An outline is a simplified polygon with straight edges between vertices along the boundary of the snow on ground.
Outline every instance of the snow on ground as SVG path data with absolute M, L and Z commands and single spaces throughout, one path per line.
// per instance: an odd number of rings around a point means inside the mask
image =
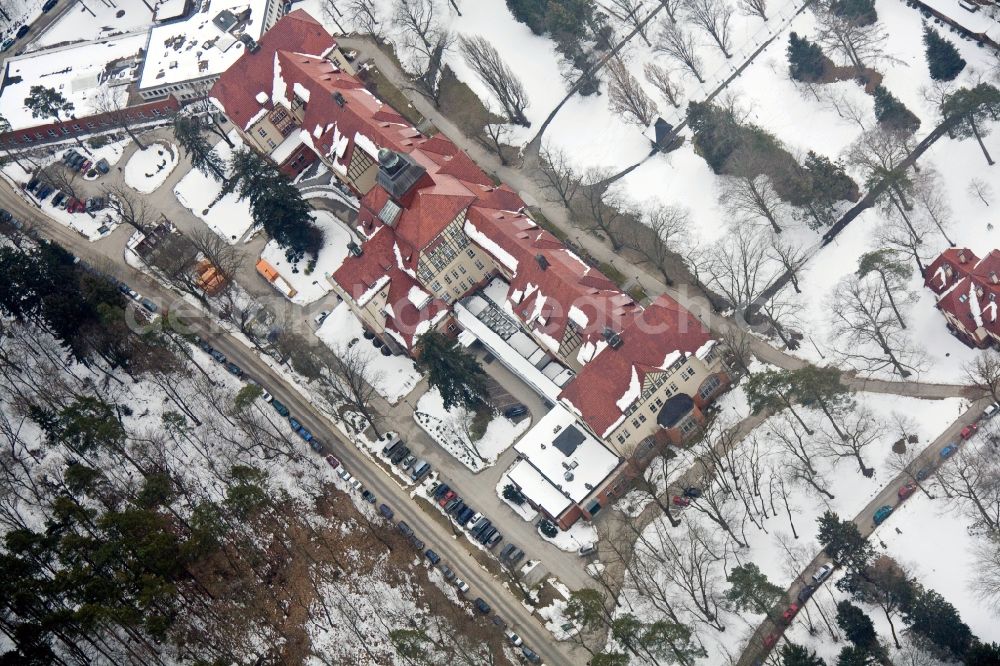
M 413 419 L 446 451 L 475 473 L 496 462 L 497 458 L 532 424 L 529 418 L 516 423 L 500 415 L 494 415 L 481 438 L 472 443 L 468 431 L 474 415 L 460 406 L 446 411 L 438 388 L 431 388 L 418 401 Z
M 378 375 L 378 381 L 373 382 L 379 394 L 393 405 L 413 389 L 421 378 L 411 359 L 405 356 L 383 356 L 380 350 L 373 347 L 370 341 L 363 337 L 363 326 L 346 304 L 342 303 L 333 309 L 315 334 L 335 352 L 358 345 L 365 352 L 373 374 Z
M 734 499 L 729 509 L 736 532 L 748 547 L 734 550 L 740 562 L 753 561 L 771 581 L 784 588 L 802 569 L 797 563 L 809 562 L 821 548 L 815 538 L 816 520 L 827 508 L 844 517 L 854 517 L 896 475 L 891 468 L 889 459 L 892 443 L 900 437 L 891 427 L 894 412 L 913 418 L 912 434 L 918 437 L 917 449 L 921 450 L 936 438 L 964 409 L 964 401 L 957 399 L 933 401 L 889 395 L 859 393 L 855 396 L 858 404 L 871 410 L 885 430 L 862 454 L 866 464 L 875 470 L 871 478 L 863 477 L 854 459 L 813 458 L 823 485 L 835 496 L 829 500 L 802 483 L 790 479 L 789 508 L 798 538 L 794 538 L 787 513 L 779 498 L 774 501 L 777 514 L 765 519 L 766 534 L 748 520 L 740 527 L 743 512 Z M 720 622 L 727 627 L 723 633 L 697 621 L 693 612 L 685 609 L 681 615 L 690 620 L 708 651 L 708 657 L 697 663 L 704 664 L 728 663 L 727 655 L 737 653 L 762 618 L 758 615 L 720 612 Z M 784 427 L 778 415 L 755 429 L 757 451 L 762 467 L 780 473 L 787 468 L 789 457 L 768 433 L 769 423 L 780 430 Z M 714 522 L 692 505 L 680 512 L 685 525 L 704 531 L 715 539 L 732 543 Z M 686 528 L 670 528 L 664 518 L 646 526 L 643 539 L 650 544 L 658 544 L 662 533 L 673 539 L 681 539 Z M 624 606 L 641 617 L 657 613 L 626 581 Z M 797 407 L 800 414 L 815 428 L 822 426 L 824 418 L 819 410 Z M 670 582 L 659 582 L 674 594 L 683 608 L 684 594 Z M 726 588 L 722 566 L 719 562 L 714 575 L 719 577 L 719 592 Z M 738 446 L 743 452 L 752 446 L 752 440 L 746 439 Z M 651 575 L 663 565 L 653 562 Z M 736 566 L 731 557 L 728 567 Z M 729 416 L 726 423 L 735 421 Z
M 0 25 L 0 37 L 13 36 L 19 26 L 23 24 L 32 24 L 41 13 L 41 8 L 45 0 L 4 0 L 4 9 L 9 17 L 9 21 L 4 20 Z
M 287 260 L 285 250 L 274 240 L 269 241 L 261 253 L 261 257 L 270 263 L 297 292 L 290 300 L 301 305 L 311 303 L 325 296 L 333 287 L 326 278 L 339 268 L 348 254 L 348 242 L 357 240 L 347 226 L 328 211 L 314 210 L 311 215 L 316 224 L 324 233 L 324 243 L 316 260 L 316 264 L 307 275 L 306 268 L 312 256 L 308 256 L 299 262 L 291 263 Z
M 527 501 L 520 505 L 514 503 L 504 497 L 503 493 L 504 487 L 508 485 L 509 481 L 505 475 L 501 476 L 496 487 L 497 496 L 512 510 L 520 517 L 527 522 L 532 522 L 538 517 L 538 513 Z
M 230 243 L 237 243 L 254 225 L 249 203 L 240 199 L 237 193 L 231 192 L 216 201 L 222 191 L 222 183 L 196 169 L 192 168 L 175 186 L 174 193 L 180 203 L 201 219 L 214 231 Z M 223 141 L 219 141 L 213 149 L 224 161 L 228 161 L 234 149 L 238 149 L 243 144 L 234 130 L 229 135 L 236 145 L 233 150 Z
M 158 189 L 166 180 L 178 163 L 178 148 L 172 144 L 154 143 L 141 150 L 135 151 L 124 168 L 124 180 L 126 184 L 141 193 L 151 193 Z
M 598 534 L 593 525 L 583 520 L 579 520 L 568 530 L 558 530 L 555 537 L 549 537 L 543 534 L 539 531 L 538 533 L 541 538 L 551 543 L 561 550 L 568 552 L 576 552 L 583 548 L 597 543 L 598 539 Z
M 152 12 L 140 0 L 132 0 L 124 2 L 110 3 L 96 2 L 78 3 L 68 9 L 37 38 L 33 45 L 39 47 L 49 47 L 63 43 L 84 40 L 94 40 L 117 34 L 133 32 L 144 32 L 152 23 Z

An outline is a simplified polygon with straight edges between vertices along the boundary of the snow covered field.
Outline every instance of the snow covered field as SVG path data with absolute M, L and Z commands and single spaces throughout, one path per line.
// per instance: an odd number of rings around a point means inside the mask
M 497 458 L 531 425 L 531 419 L 524 419 L 516 424 L 501 415 L 496 415 L 489 423 L 483 436 L 474 442 L 470 438 L 469 432 L 472 422 L 473 414 L 461 407 L 445 410 L 441 396 L 436 388 L 432 388 L 421 397 L 414 412 L 414 420 L 446 451 L 475 473 L 496 462 Z
M 301 305 L 311 303 L 325 296 L 332 288 L 326 277 L 338 269 L 348 254 L 348 243 L 353 240 L 357 240 L 347 226 L 328 211 L 317 210 L 310 213 L 316 224 L 324 233 L 324 244 L 317 258 L 316 264 L 308 275 L 304 272 L 310 257 L 291 265 L 285 255 L 285 250 L 274 240 L 268 242 L 260 256 L 279 271 L 281 275 L 298 292 L 290 300 Z
M 396 403 L 413 389 L 421 378 L 410 358 L 403 356 L 383 356 L 380 350 L 373 347 L 370 341 L 363 337 L 363 326 L 346 304 L 342 303 L 333 309 L 315 334 L 336 353 L 341 350 L 356 346 L 366 352 L 365 356 L 369 362 L 371 371 L 380 378 L 374 385 L 380 395 L 392 404 Z
M 177 147 L 172 144 L 155 143 L 133 153 L 129 160 L 124 168 L 124 179 L 126 184 L 141 193 L 151 193 L 158 189 L 166 180 L 177 165 L 179 156 Z
M 196 169 L 192 169 L 175 186 L 174 193 L 180 203 L 201 219 L 214 231 L 230 243 L 237 243 L 254 225 L 248 202 L 241 200 L 236 192 L 231 192 L 216 201 L 222 191 L 222 183 Z M 225 161 L 229 160 L 233 151 L 224 141 L 219 141 L 213 149 Z M 229 137 L 234 140 L 236 150 L 243 144 L 234 130 Z

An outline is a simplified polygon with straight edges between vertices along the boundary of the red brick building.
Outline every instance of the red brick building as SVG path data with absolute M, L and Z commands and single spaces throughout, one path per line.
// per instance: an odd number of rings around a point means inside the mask
M 925 285 L 937 295 L 937 307 L 945 316 L 949 330 L 959 339 L 968 345 L 983 348 L 991 346 L 1000 340 L 1000 325 L 998 321 L 997 302 L 1000 298 L 1000 251 L 994 250 L 982 258 L 977 257 L 969 248 L 948 248 L 925 269 Z

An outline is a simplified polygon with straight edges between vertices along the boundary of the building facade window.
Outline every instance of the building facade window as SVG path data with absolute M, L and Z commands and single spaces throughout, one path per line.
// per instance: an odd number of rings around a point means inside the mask
M 703 399 L 707 399 L 710 395 L 716 391 L 721 384 L 721 381 L 717 375 L 713 375 L 707 380 L 706 380 L 699 392 L 699 396 Z

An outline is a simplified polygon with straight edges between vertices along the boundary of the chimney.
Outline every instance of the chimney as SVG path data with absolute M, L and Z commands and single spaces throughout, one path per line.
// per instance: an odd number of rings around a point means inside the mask
M 543 271 L 549 267 L 549 262 L 545 256 L 539 253 L 535 255 L 535 259 L 538 264 Z
M 989 275 L 991 283 L 995 285 L 999 283 L 1000 283 L 1000 278 L 995 271 L 991 271 Z
M 958 258 L 959 262 L 963 264 L 967 263 L 968 259 L 968 258 L 964 249 L 961 249 L 958 254 Z
M 603 336 L 611 349 L 617 349 L 621 347 L 623 343 L 621 336 L 610 328 L 606 327 L 603 331 Z
M 347 102 L 341 92 L 336 91 L 331 95 L 339 107 L 343 108 Z

